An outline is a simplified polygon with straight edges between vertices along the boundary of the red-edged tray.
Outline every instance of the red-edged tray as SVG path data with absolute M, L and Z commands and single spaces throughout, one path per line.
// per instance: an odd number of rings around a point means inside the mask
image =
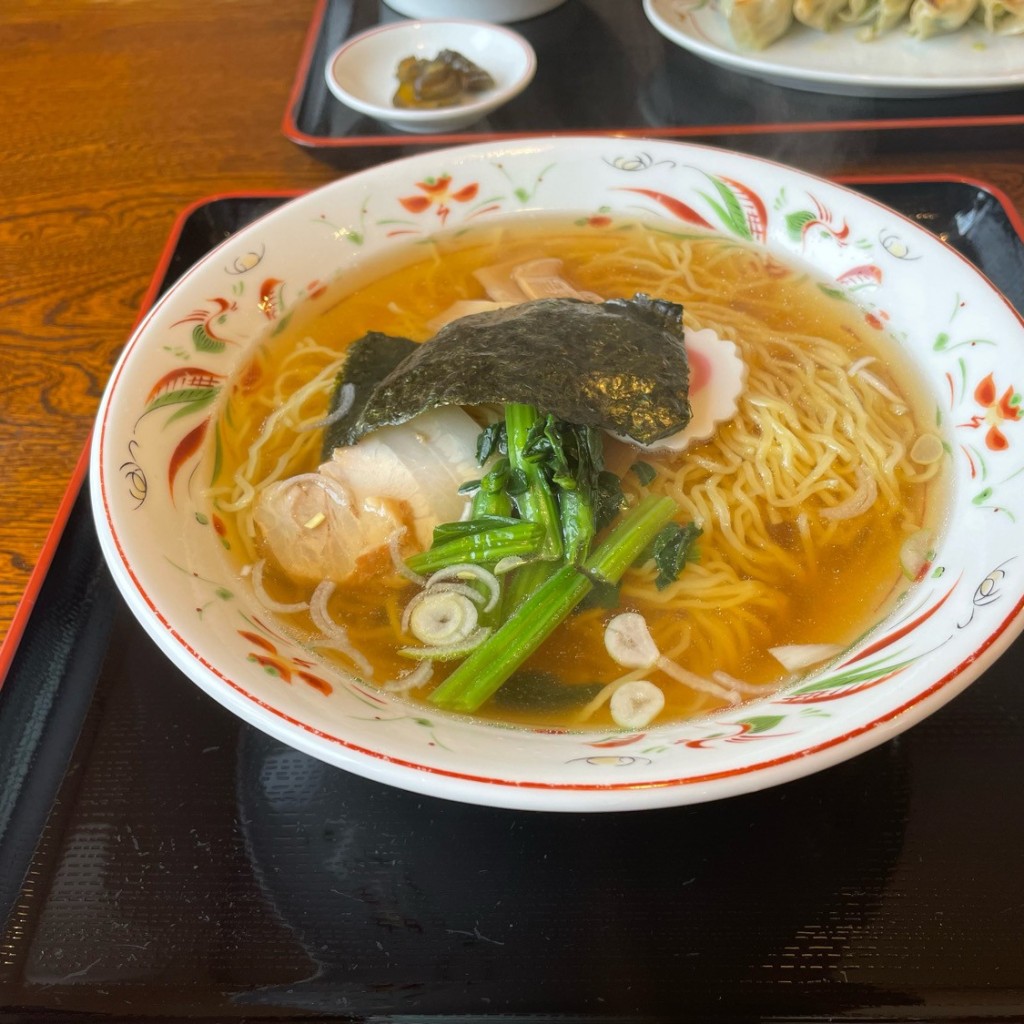
M 242 724 L 181 675 L 138 627 L 105 571 L 89 512 L 82 460 L 0 657 L 0 911 L 0 1017 L 5 1024 L 140 1020 L 461 1022 L 478 1021 L 648 1022 L 1024 1021 L 1024 788 L 1020 781 L 1024 735 L 1023 640 L 953 703 L 889 744 L 812 777 L 715 804 L 624 815 L 541 815 L 454 804 L 393 790 L 324 765 Z M 969 180 L 863 178 L 848 183 L 926 224 L 974 262 L 1024 310 L 1024 224 L 999 192 Z M 190 207 L 177 224 L 146 302 L 212 247 L 287 196 L 220 196 Z
M 465 131 L 441 135 L 403 134 L 347 109 L 328 90 L 323 73 L 330 55 L 346 38 L 375 25 L 402 19 L 380 0 L 318 0 L 281 126 L 286 137 L 325 160 L 344 166 L 362 165 L 429 147 L 550 133 L 597 133 L 717 141 L 735 148 L 794 161 L 794 153 L 818 156 L 814 168 L 830 169 L 830 153 L 864 145 L 864 137 L 845 137 L 871 128 L 876 134 L 871 147 L 897 146 L 903 129 L 929 129 L 935 140 L 916 138 L 915 145 L 948 143 L 950 129 L 979 133 L 980 145 L 997 146 L 1006 140 L 1008 129 L 1024 128 L 1021 92 L 977 93 L 929 98 L 861 98 L 803 92 L 750 78 L 705 62 L 662 37 L 646 19 L 639 0 L 568 0 L 550 13 L 509 25 L 530 40 L 538 55 L 538 73 L 528 89 L 511 103 Z M 774 136 L 787 132 L 783 151 Z

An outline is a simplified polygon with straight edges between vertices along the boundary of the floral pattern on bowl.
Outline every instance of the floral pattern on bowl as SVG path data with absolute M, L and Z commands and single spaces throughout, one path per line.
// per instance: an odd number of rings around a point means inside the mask
M 1019 389 L 1024 381 L 1024 329 L 1017 314 L 966 261 L 905 218 L 846 189 L 776 164 L 711 148 L 673 143 L 588 137 L 483 144 L 420 155 L 350 176 L 288 204 L 234 236 L 196 265 L 144 320 L 116 366 L 99 412 L 92 457 L 93 506 L 101 543 L 120 590 L 152 638 L 186 675 L 240 717 L 297 749 L 367 777 L 423 793 L 495 806 L 559 810 L 638 809 L 718 798 L 769 786 L 829 766 L 885 740 L 941 706 L 978 676 L 1018 633 L 1024 593 L 1024 430 Z M 933 397 L 935 420 L 945 435 L 953 485 L 943 539 L 924 575 L 895 613 L 836 664 L 775 695 L 697 720 L 636 733 L 533 731 L 478 723 L 413 706 L 326 665 L 280 632 L 253 599 L 225 556 L 223 523 L 202 504 L 195 476 L 221 391 L 252 341 L 281 328 L 296 307 L 359 262 L 474 221 L 561 212 L 598 232 L 626 219 L 657 216 L 678 232 L 715 230 L 811 265 L 831 290 L 858 304 L 867 325 L 888 330 L 916 363 Z

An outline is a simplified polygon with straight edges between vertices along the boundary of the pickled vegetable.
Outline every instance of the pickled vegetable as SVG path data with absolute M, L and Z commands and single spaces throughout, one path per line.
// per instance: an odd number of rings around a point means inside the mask
M 399 84 L 392 101 L 395 107 L 410 109 L 435 109 L 454 106 L 467 102 L 476 94 L 484 92 L 494 87 L 495 82 L 489 73 L 457 51 L 445 49 L 431 60 L 409 56 L 399 62 L 395 73 Z

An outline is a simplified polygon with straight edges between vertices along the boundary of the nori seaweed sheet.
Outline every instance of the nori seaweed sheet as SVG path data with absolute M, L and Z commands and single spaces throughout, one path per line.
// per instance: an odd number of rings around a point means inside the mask
M 334 449 L 352 443 L 346 439 L 360 420 L 367 404 L 377 385 L 401 364 L 420 345 L 407 338 L 388 335 L 380 332 L 369 332 L 350 346 L 346 359 L 336 378 L 327 415 L 333 414 L 346 394 L 344 385 L 353 385 L 352 402 L 347 412 L 325 428 L 321 451 L 321 461 L 328 461 Z
M 602 428 L 647 444 L 682 430 L 690 420 L 688 393 L 689 371 L 685 353 L 681 306 L 639 294 L 631 300 L 615 299 L 600 304 L 565 298 L 535 300 L 496 311 L 473 314 L 451 322 L 414 350 L 384 377 L 368 397 L 328 431 L 331 446 L 355 443 L 361 436 L 379 427 L 403 423 L 424 411 L 441 406 L 523 402 L 573 424 Z M 371 337 L 383 338 L 387 335 L 369 335 L 355 345 L 342 373 L 350 381 L 349 363 L 362 353 L 356 347 Z

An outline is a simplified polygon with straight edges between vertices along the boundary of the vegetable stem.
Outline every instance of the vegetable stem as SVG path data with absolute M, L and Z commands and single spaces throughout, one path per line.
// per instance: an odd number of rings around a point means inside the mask
M 540 418 L 537 410 L 532 406 L 520 403 L 509 403 L 505 408 L 508 454 L 510 465 L 513 471 L 521 474 L 526 482 L 526 490 L 512 496 L 522 519 L 541 524 L 546 532 L 539 554 L 542 559 L 552 561 L 560 559 L 563 553 L 563 544 L 557 503 L 542 468 L 524 455 L 531 427 Z
M 617 584 L 628 568 L 643 554 L 647 547 L 678 510 L 678 505 L 670 498 L 650 495 L 644 498 L 615 524 L 603 541 L 583 565 L 588 573 L 610 584 Z
M 461 562 L 484 563 L 495 563 L 506 557 L 535 555 L 543 537 L 543 529 L 539 524 L 528 522 L 518 522 L 513 525 L 502 526 L 467 534 L 434 546 L 407 559 L 406 564 L 409 569 L 418 574 L 427 574 Z
M 514 609 L 519 606 L 550 578 L 558 567 L 555 562 L 536 560 L 517 568 L 511 576 L 504 597 L 504 609 Z
M 587 555 L 596 532 L 593 506 L 590 494 L 578 490 L 563 490 L 560 495 L 559 505 L 566 560 L 572 563 L 578 563 Z
M 509 468 L 509 461 L 502 457 L 479 482 L 479 486 L 472 499 L 471 516 L 475 517 L 489 515 L 510 516 L 512 511 L 512 502 L 506 490 Z
M 660 530 L 679 511 L 676 503 L 668 497 L 648 496 L 625 515 L 582 566 L 563 565 L 517 607 L 503 625 L 458 666 L 430 696 L 430 701 L 443 708 L 468 713 L 476 711 L 498 690 L 573 610 L 599 580 L 614 584 L 643 553 Z
M 538 560 L 518 570 L 511 578 L 505 600 L 506 608 L 515 609 L 550 577 L 554 569 L 553 564 L 563 557 L 564 545 L 559 507 L 544 470 L 537 461 L 527 458 L 526 454 L 531 432 L 541 420 L 541 416 L 533 406 L 520 403 L 509 403 L 505 408 L 507 447 L 509 463 L 512 471 L 520 474 L 526 482 L 526 489 L 513 497 L 521 518 L 542 524 L 545 531 L 544 540 L 537 554 Z
M 513 673 L 540 644 L 567 616 L 593 586 L 592 581 L 574 566 L 565 564 L 539 588 L 526 598 L 499 630 L 472 653 L 430 696 L 430 701 L 438 706 L 469 713 L 476 711 Z

